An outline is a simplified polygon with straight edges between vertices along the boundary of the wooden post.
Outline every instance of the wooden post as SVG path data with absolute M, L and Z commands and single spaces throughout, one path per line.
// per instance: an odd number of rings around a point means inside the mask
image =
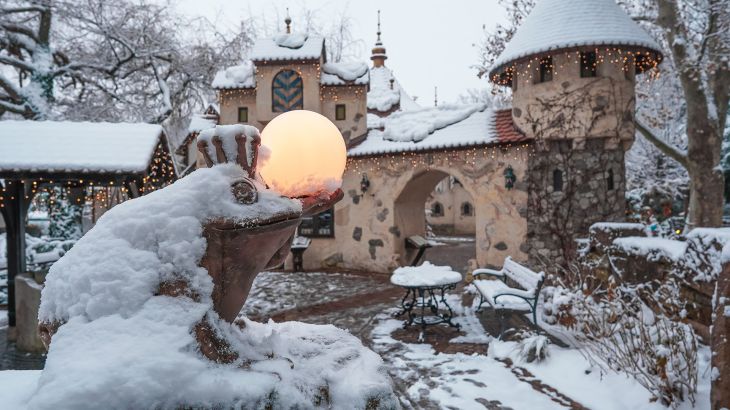
M 6 180 L 6 184 L 3 201 L 5 205 L 5 210 L 7 233 L 7 253 L 8 271 L 7 278 L 8 300 L 8 323 L 10 327 L 16 327 L 15 302 L 15 277 L 26 270 L 25 245 L 25 230 L 27 209 L 28 202 L 25 198 L 25 191 L 24 182 L 17 180 Z

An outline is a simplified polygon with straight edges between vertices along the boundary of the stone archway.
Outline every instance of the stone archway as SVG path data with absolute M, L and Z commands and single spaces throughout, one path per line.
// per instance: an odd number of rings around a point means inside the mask
M 426 236 L 426 221 L 425 204 L 436 186 L 447 177 L 452 176 L 461 181 L 460 176 L 455 173 L 437 169 L 430 169 L 416 173 L 407 181 L 394 202 L 394 223 L 401 235 L 402 240 L 395 243 L 395 253 L 400 255 L 400 263 L 404 265 L 409 264 L 416 255 L 416 251 L 406 247 L 405 238 L 414 235 Z M 476 199 L 474 190 L 464 185 L 464 190 L 471 196 L 473 204 Z M 476 254 L 470 255 L 468 259 L 476 258 Z M 460 207 L 460 203 L 456 205 L 456 213 Z M 463 260 L 464 266 L 468 260 Z

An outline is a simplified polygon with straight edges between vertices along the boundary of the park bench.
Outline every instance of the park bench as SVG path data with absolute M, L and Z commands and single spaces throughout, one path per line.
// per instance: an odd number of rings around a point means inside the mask
M 473 270 L 473 282 L 480 295 L 480 303 L 477 311 L 480 311 L 483 303 L 487 303 L 500 313 L 500 322 L 503 321 L 503 311 L 509 311 L 532 312 L 533 324 L 537 325 L 536 312 L 539 295 L 546 275 L 542 272 L 537 273 L 514 261 L 508 256 L 505 260 L 501 270 L 485 269 L 487 268 Z M 483 279 L 485 277 L 495 277 L 501 280 Z

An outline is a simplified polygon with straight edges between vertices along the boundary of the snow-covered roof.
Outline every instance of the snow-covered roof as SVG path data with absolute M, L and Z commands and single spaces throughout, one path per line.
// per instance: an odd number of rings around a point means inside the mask
M 160 125 L 141 123 L 74 122 L 66 121 L 9 121 L 0 121 L 0 171 L 23 172 L 99 173 L 139 173 L 147 170 L 157 145 L 164 131 Z
M 363 142 L 348 151 L 348 156 L 352 157 L 378 155 L 387 153 L 421 151 L 523 141 L 526 137 L 514 128 L 509 110 L 497 111 L 483 106 L 464 105 L 460 106 L 448 106 L 433 108 L 421 108 L 417 110 L 397 112 L 383 119 L 384 130 L 371 129 Z
M 320 83 L 323 85 L 343 85 L 350 84 L 363 85 L 368 84 L 369 80 L 368 71 L 368 67 L 366 63 L 358 61 L 352 62 L 330 62 L 322 64 Z
M 583 0 L 577 1 L 555 0 L 538 0 L 533 10 L 526 18 L 500 56 L 495 60 L 491 74 L 493 75 L 503 66 L 521 58 L 550 51 L 574 47 L 607 45 L 616 46 L 630 46 L 646 48 L 658 53 L 660 47 L 652 37 L 634 22 L 624 10 L 613 0 Z
M 240 65 L 229 67 L 223 70 L 217 72 L 212 83 L 212 87 L 215 89 L 255 88 L 255 65 L 249 60 Z
M 400 108 L 406 110 L 420 108 L 402 88 L 390 69 L 384 66 L 379 67 L 374 67 L 370 69 L 370 90 L 367 95 L 367 109 L 383 112 L 387 112 L 400 103 Z M 393 85 L 391 89 L 390 79 L 393 79 Z
M 296 33 L 281 33 L 273 37 L 262 38 L 256 41 L 250 55 L 250 59 L 254 61 L 306 60 L 318 59 L 323 55 L 324 39 L 322 36 L 294 32 Z
M 198 114 L 194 114 L 191 118 L 188 127 L 188 133 L 199 132 L 206 129 L 213 128 L 217 125 L 217 121 L 204 115 Z

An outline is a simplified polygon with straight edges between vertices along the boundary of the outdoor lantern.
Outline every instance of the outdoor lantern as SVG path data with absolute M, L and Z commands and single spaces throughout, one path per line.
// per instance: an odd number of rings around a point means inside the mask
M 341 187 L 343 174 L 346 163 L 346 148 L 344 140 L 338 128 L 327 118 L 315 112 L 304 110 L 295 110 L 281 114 L 268 123 L 261 133 L 262 144 L 265 148 L 260 167 L 260 173 L 269 186 L 283 195 L 290 197 L 299 197 L 317 194 L 323 192 L 332 192 Z
M 360 184 L 361 192 L 364 193 L 368 190 L 370 186 L 370 182 L 367 176 L 367 174 L 363 174 L 362 177 Z
M 504 170 L 505 184 L 505 188 L 509 190 L 513 188 L 516 181 L 516 176 L 512 167 L 508 165 L 506 169 Z

